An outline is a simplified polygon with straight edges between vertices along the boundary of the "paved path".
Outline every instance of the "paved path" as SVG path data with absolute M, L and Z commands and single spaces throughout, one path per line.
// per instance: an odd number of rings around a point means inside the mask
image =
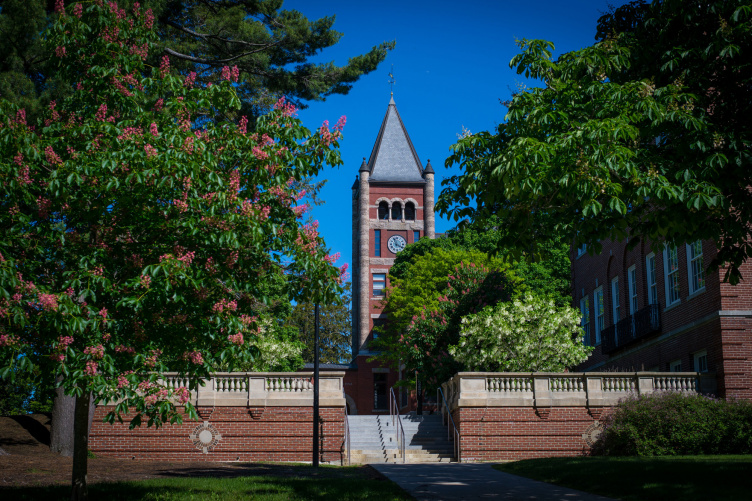
M 479 463 L 432 463 L 428 464 L 370 464 L 378 471 L 386 476 L 415 497 L 418 501 L 451 500 L 506 500 L 565 501 L 613 501 L 608 498 L 529 479 L 498 471 L 492 468 L 491 464 Z

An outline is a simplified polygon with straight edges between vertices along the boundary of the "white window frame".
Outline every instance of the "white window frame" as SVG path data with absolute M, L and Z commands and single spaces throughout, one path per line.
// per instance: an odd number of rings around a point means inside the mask
M 655 266 L 655 254 L 652 252 L 646 256 L 646 278 L 648 294 L 648 304 L 658 304 L 658 297 L 657 278 Z
M 629 297 L 630 315 L 635 315 L 638 310 L 638 305 L 637 282 L 636 265 L 632 265 L 632 266 L 628 268 L 627 274 L 628 280 L 628 291 Z
M 675 258 L 676 268 L 672 270 L 669 263 L 671 251 L 668 246 L 664 246 L 663 252 L 665 287 L 665 299 L 667 308 L 676 304 L 680 303 L 680 297 L 681 293 L 679 279 L 679 269 L 678 248 L 674 246 L 672 251 L 676 253 Z M 675 297 L 672 293 L 676 293 Z M 675 285 L 673 288 L 671 284 Z
M 618 276 L 611 279 L 611 288 L 612 310 L 612 324 L 616 324 L 620 319 L 620 309 L 619 286 L 619 278 Z
M 581 321 L 581 326 L 583 329 L 583 344 L 587 346 L 590 344 L 590 321 L 589 310 L 590 312 L 589 303 L 589 296 L 585 295 L 580 301 Z
M 595 323 L 595 340 L 596 346 L 601 344 L 601 334 L 605 326 L 605 308 L 603 292 L 603 287 L 601 286 L 594 291 L 594 301 Z
M 384 297 L 385 293 L 386 285 L 386 273 L 373 273 L 372 276 L 373 285 L 372 290 L 373 297 Z M 377 284 L 382 284 L 381 287 L 377 287 Z M 378 293 L 377 291 L 382 291 Z
M 681 358 L 677 360 L 671 361 L 669 365 L 670 372 L 681 372 L 682 370 L 682 365 Z
M 690 295 L 704 291 L 705 287 L 705 283 L 702 240 L 698 240 L 690 244 L 686 244 L 687 264 L 687 270 L 689 290 Z M 699 246 L 699 254 L 695 254 L 695 250 L 694 246 Z
M 695 372 L 708 372 L 707 350 L 701 350 L 693 354 L 693 362 L 694 367 L 693 368 Z

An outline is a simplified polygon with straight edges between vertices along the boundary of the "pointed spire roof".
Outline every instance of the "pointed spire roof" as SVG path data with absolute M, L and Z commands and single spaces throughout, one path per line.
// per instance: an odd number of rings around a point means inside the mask
M 395 101 L 392 97 L 368 162 L 368 168 L 370 172 L 369 181 L 376 182 L 409 182 L 421 183 L 425 182 L 422 175 L 423 171 L 421 163 L 399 114 L 397 110 Z

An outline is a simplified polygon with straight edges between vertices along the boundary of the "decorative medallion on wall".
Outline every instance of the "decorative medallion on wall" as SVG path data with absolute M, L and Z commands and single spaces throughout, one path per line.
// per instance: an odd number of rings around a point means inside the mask
M 603 432 L 604 428 L 603 424 L 598 421 L 594 421 L 594 422 L 590 424 L 582 435 L 583 439 L 589 447 L 592 447 L 597 440 Z
M 223 437 L 221 435 L 216 428 L 207 421 L 206 421 L 194 429 L 193 433 L 189 435 L 189 439 L 193 442 L 194 446 L 205 454 L 213 450 L 213 449 Z

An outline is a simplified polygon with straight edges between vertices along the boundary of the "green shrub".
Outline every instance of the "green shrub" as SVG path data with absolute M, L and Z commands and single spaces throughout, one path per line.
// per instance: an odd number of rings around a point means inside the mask
M 747 401 L 727 401 L 694 394 L 690 395 L 672 392 L 662 392 L 647 395 L 633 396 L 621 401 L 612 415 L 605 419 L 603 432 L 592 448 L 592 455 L 631 456 L 695 455 L 702 454 L 752 454 L 752 403 Z

